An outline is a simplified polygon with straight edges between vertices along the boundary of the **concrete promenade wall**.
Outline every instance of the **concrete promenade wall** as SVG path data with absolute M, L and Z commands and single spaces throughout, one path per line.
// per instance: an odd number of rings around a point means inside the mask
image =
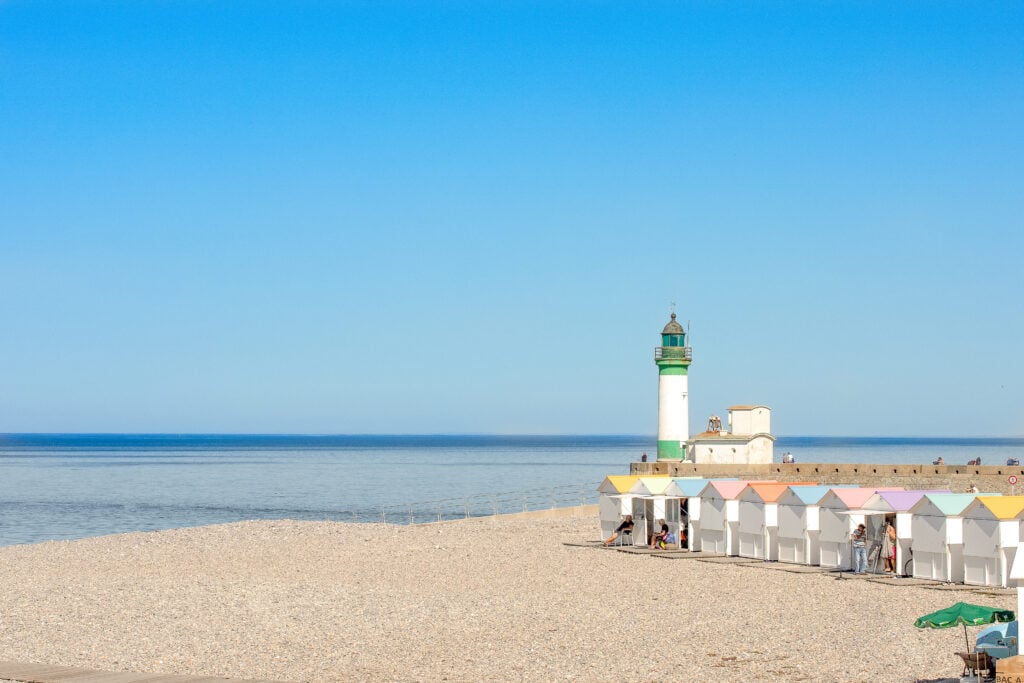
M 907 489 L 946 489 L 956 492 L 963 492 L 973 483 L 983 492 L 1024 495 L 1024 466 L 914 465 L 896 464 L 799 463 L 787 464 L 778 463 L 755 465 L 727 464 L 696 464 L 687 462 L 657 461 L 653 462 L 633 462 L 630 466 L 630 474 L 665 474 L 684 477 L 759 479 L 783 482 L 814 482 L 825 485 L 850 484 L 872 487 L 898 486 Z M 1019 482 L 1013 491 L 1007 480 L 1009 475 L 1017 475 Z

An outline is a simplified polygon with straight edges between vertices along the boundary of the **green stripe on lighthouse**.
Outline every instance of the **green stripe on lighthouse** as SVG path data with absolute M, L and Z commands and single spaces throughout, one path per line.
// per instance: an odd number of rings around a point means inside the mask
M 679 441 L 658 441 L 657 448 L 657 460 L 681 460 L 685 459 L 685 444 L 681 445 Z
M 665 365 L 659 364 L 659 375 L 688 375 L 688 365 L 678 365 L 674 364 L 670 365 L 666 364 Z

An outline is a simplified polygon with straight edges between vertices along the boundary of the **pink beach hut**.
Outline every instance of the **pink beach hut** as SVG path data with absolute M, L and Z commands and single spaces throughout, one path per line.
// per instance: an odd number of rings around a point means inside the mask
M 1008 587 L 1011 583 L 1009 572 L 1014 563 L 1021 537 L 1021 524 L 1024 519 L 1024 496 L 980 496 L 968 505 L 963 514 L 963 538 L 964 584 Z
M 822 568 L 847 570 L 852 568 L 852 550 L 850 535 L 857 525 L 864 522 L 865 516 L 862 511 L 862 506 L 879 490 L 901 490 L 895 489 L 861 488 L 833 488 L 819 501 L 819 516 L 820 530 L 819 534 L 820 554 L 819 563 Z
M 896 559 L 897 574 L 902 574 L 902 569 L 909 554 L 912 542 L 912 516 L 909 510 L 927 493 L 951 493 L 947 490 L 926 491 L 922 490 L 882 490 L 870 498 L 861 508 L 865 515 L 868 536 L 873 547 L 885 548 L 885 522 L 887 518 L 893 522 L 897 534 Z

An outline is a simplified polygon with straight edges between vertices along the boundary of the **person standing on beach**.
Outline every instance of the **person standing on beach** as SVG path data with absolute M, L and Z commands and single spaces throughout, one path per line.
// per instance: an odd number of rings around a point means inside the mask
M 885 526 L 884 535 L 884 547 L 885 571 L 888 573 L 895 573 L 896 567 L 896 544 L 897 536 L 895 528 L 891 522 L 887 521 Z
M 853 544 L 854 568 L 854 574 L 860 574 L 866 573 L 867 564 L 866 551 L 866 527 L 862 522 L 851 535 L 851 539 Z

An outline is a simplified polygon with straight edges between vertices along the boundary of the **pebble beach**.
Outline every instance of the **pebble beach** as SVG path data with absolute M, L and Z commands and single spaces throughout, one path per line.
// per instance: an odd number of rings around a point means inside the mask
M 1015 610 L 1015 596 L 837 579 L 834 574 L 777 572 L 760 565 L 728 565 L 690 559 L 672 560 L 575 545 L 598 541 L 597 513 L 562 517 L 504 516 L 411 526 L 325 522 L 260 521 L 0 548 L 0 659 L 122 671 L 298 681 L 643 681 L 678 680 L 755 681 L 915 681 L 959 676 L 963 629 L 918 630 L 913 619 L 961 600 Z

